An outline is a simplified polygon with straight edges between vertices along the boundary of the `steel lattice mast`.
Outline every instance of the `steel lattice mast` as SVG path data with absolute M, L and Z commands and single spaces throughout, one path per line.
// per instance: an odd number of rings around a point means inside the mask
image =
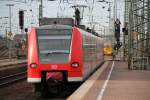
M 124 28 L 125 26 L 128 30 L 129 24 L 129 14 L 130 8 L 131 0 L 125 0 L 125 6 L 124 19 Z M 123 57 L 125 62 L 126 61 L 128 60 L 128 35 L 123 34 L 123 42 L 124 46 L 123 44 L 124 48 L 123 53 L 124 51 L 123 55 L 124 54 L 123 56 L 125 57 Z
M 150 1 L 148 0 L 126 0 L 125 13 L 125 22 L 129 22 L 128 29 L 129 27 L 128 42 L 128 54 L 129 68 L 134 68 L 147 69 L 149 64 L 148 64 L 150 57 L 150 50 L 149 52 L 150 46 Z M 127 37 L 125 37 L 124 42 L 127 43 L 126 40 Z

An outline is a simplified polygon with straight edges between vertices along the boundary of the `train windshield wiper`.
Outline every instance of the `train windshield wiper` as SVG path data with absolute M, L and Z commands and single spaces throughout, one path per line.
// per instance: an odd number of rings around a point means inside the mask
M 69 51 L 65 50 L 58 50 L 56 51 L 50 51 L 47 53 L 46 54 L 47 56 L 51 54 L 69 54 Z

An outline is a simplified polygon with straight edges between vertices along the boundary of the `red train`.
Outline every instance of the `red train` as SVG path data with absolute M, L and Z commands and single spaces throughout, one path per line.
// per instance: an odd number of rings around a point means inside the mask
M 37 28 L 33 28 L 31 32 L 28 35 L 28 55 L 27 59 L 28 63 L 27 78 L 28 82 L 33 83 L 35 83 L 35 90 L 42 93 L 45 93 L 48 89 L 54 91 L 54 85 L 58 90 L 56 83 L 62 83 L 64 84 L 72 82 L 81 82 L 85 81 L 96 68 L 102 63 L 103 63 L 103 46 L 104 42 L 102 38 L 96 36 L 84 30 L 80 29 L 79 28 L 65 25 L 59 25 L 55 24 L 57 25 L 51 25 L 41 26 Z M 50 83 L 48 82 L 51 81 Z

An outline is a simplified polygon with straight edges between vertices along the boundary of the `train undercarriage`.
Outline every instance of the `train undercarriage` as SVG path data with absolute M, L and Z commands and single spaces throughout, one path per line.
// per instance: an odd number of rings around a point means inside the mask
M 65 71 L 59 73 L 62 73 L 62 79 L 58 80 L 59 79 L 52 78 L 52 77 L 47 79 L 46 74 L 48 72 L 43 71 L 41 74 L 41 83 L 34 83 L 34 88 L 35 96 L 38 97 L 47 97 L 55 95 L 59 95 L 60 94 L 64 91 L 68 91 L 67 90 L 69 87 L 69 82 L 67 80 L 67 72 Z M 54 71 L 53 73 L 55 73 Z

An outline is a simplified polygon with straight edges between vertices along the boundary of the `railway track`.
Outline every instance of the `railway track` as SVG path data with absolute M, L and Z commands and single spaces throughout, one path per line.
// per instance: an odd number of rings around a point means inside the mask
M 0 62 L 2 60 L 6 60 L 10 58 L 7 56 L 3 56 L 0 58 Z M 12 59 L 17 59 L 17 57 L 16 56 L 12 56 Z
M 26 71 L 24 71 L 19 73 L 18 73 L 6 76 L 0 77 L 0 87 L 5 87 L 3 86 L 9 85 L 18 81 L 26 79 Z
M 27 66 L 26 62 L 16 63 L 13 64 L 13 63 L 8 62 L 7 64 L 5 63 L 0 65 L 0 70 L 6 69 L 7 67 L 7 69 L 10 68 L 15 68 L 16 66 L 21 67 L 19 66 L 23 67 L 22 66 L 24 67 Z M 15 61 L 14 60 L 14 62 L 15 62 Z M 0 75 L 1 75 L 1 74 L 0 73 Z
M 9 51 L 7 47 L 2 47 L 4 48 L 0 48 L 0 60 L 7 59 L 9 58 Z M 12 58 L 18 58 L 16 56 L 16 52 L 14 48 L 13 50 L 12 48 L 11 53 Z
M 20 80 L 22 80 L 26 78 L 26 65 L 27 67 L 26 62 L 14 62 L 16 61 L 13 62 L 9 63 L 11 62 L 5 63 L 1 63 L 0 68 L 0 87 L 4 87 L 5 86 L 16 82 Z

